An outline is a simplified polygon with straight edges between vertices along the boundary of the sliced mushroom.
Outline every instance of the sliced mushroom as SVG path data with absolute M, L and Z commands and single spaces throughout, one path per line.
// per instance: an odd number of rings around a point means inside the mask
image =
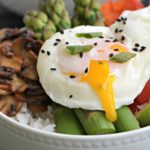
M 16 77 L 18 76 L 14 74 L 12 78 L 12 81 L 11 90 L 13 93 L 16 92 L 21 93 L 25 91 L 28 87 L 28 84 L 18 77 Z
M 8 77 L 4 78 L 0 77 L 0 84 L 4 84 L 11 85 L 11 77 Z
M 11 48 L 12 48 L 15 55 L 18 56 L 24 57 L 24 54 L 26 50 L 25 50 L 24 46 L 26 39 L 24 38 L 18 38 L 15 40 L 14 41 L 12 44 Z
M 10 58 L 5 56 L 1 54 L 0 57 L 0 66 L 5 67 L 11 68 L 18 72 L 21 70 L 21 63 L 20 59 L 19 59 L 15 57 Z
M 40 113 L 48 111 L 47 110 L 47 106 L 45 105 L 30 105 L 32 104 L 28 105 L 30 104 L 27 105 L 29 110 L 34 113 Z
M 26 51 L 24 54 L 23 64 L 26 66 L 30 67 L 31 66 L 36 66 L 37 58 L 37 56 L 31 51 Z
M 47 95 L 43 94 L 45 95 L 32 96 L 31 98 L 39 100 L 42 100 L 49 99 Z
M 33 90 L 31 91 L 42 89 L 44 88 L 42 88 L 40 83 L 35 81 L 36 82 L 34 82 L 30 80 L 28 80 L 29 88 L 29 90 Z
M 19 29 L 18 33 L 18 37 L 29 37 L 32 38 L 30 37 L 34 38 L 34 32 L 33 31 L 26 28 L 26 27 L 22 27 L 24 28 Z
M 15 97 L 18 101 L 25 102 L 25 98 L 24 94 L 19 93 L 15 93 Z
M 23 94 L 16 93 L 15 96 L 17 100 L 30 104 L 37 105 L 41 105 L 42 104 L 46 105 L 50 104 L 50 99 L 45 95 L 31 96 L 27 96 Z
M 8 45 L 0 45 L 0 46 L 3 52 L 6 57 L 13 57 L 14 56 L 13 51 L 10 46 L 12 45 L 10 44 L 6 44 Z M 1 47 L 1 46 L 2 46 L 3 47 Z
M 19 28 L 14 29 L 8 28 L 3 28 L 5 29 L 1 29 L 0 32 L 0 41 L 11 40 L 13 40 L 19 37 L 30 37 L 35 38 L 33 37 L 34 33 L 30 30 L 28 30 L 25 28 L 17 29 Z
M 34 52 L 26 50 L 25 48 L 25 44 L 27 40 L 31 40 L 28 38 L 19 38 L 15 40 L 12 44 L 12 48 L 15 55 L 16 56 L 21 56 L 19 57 L 23 58 L 23 63 L 24 65 L 30 67 L 30 66 L 34 66 L 36 65 L 37 57 L 35 53 L 34 55 Z
M 23 105 L 23 103 L 19 101 L 16 100 L 15 97 L 11 96 L 5 96 L 1 98 L 0 101 L 0 112 L 1 112 L 9 116 L 13 116 L 17 114 L 21 109 Z
M 1 42 L 0 45 L 0 49 L 3 50 L 2 48 L 4 47 L 8 47 L 11 46 L 12 42 L 13 41 L 8 40 L 7 41 Z
M 8 78 L 6 77 L 10 78 L 10 77 L 15 71 L 15 70 L 11 68 L 5 67 L 0 66 L 0 77 L 4 78 Z
M 9 28 L 3 28 L 5 29 L 1 29 L 0 32 L 0 41 L 2 41 L 10 39 L 10 36 L 11 38 L 14 33 L 15 32 L 17 31 Z
M 32 50 L 37 56 L 38 54 L 40 49 L 43 43 L 42 42 L 42 41 L 30 39 L 31 40 L 27 40 L 25 44 L 25 49 L 28 50 Z
M 0 89 L 8 91 L 10 91 L 10 85 L 4 84 L 0 84 Z
M 11 94 L 11 92 L 3 89 L 0 89 L 0 96 L 6 96 Z
M 37 40 L 33 37 L 33 33 L 32 33 L 24 28 L 25 29 L 8 29 L 0 30 L 0 111 L 10 116 L 17 114 L 18 110 L 19 112 L 24 102 L 28 104 L 28 108 L 33 112 L 44 112 L 47 110 L 47 106 L 51 103 L 49 98 L 45 93 L 40 83 L 39 84 L 39 80 L 36 68 L 37 56 L 42 45 L 42 42 Z
M 36 90 L 29 90 L 31 89 L 26 90 L 25 95 L 28 96 L 33 96 L 44 95 L 45 94 L 44 90 L 40 87 Z
M 26 96 L 26 101 L 30 103 L 31 102 L 35 102 L 35 104 L 39 104 L 43 103 L 39 101 L 44 101 L 48 99 L 49 99 L 48 96 L 44 94 L 44 95 L 30 96 Z
M 27 78 L 33 80 L 38 80 L 38 76 L 37 71 L 35 67 L 31 67 L 27 68 L 21 72 L 21 76 L 24 76 L 22 77 Z

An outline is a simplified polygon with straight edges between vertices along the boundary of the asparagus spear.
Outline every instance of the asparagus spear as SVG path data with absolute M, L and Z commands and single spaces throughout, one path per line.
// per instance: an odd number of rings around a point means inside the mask
M 141 110 L 136 114 L 136 117 L 139 122 L 141 127 L 142 127 L 150 125 L 150 103 L 148 104 Z
M 56 104 L 52 105 L 55 107 L 53 107 L 54 111 L 54 114 L 56 126 L 56 132 L 66 134 L 82 135 L 84 134 L 84 131 L 81 126 L 79 121 L 75 115 L 72 109 L 67 108 Z
M 40 0 L 40 4 L 39 7 L 41 11 L 45 12 L 54 23 L 56 26 L 58 31 L 59 30 L 66 29 L 71 27 L 71 23 L 68 12 L 66 9 L 65 5 L 64 0 Z
M 56 28 L 54 24 L 51 20 L 49 20 L 46 14 L 40 11 L 32 10 L 30 11 L 28 11 L 25 15 L 23 20 L 27 28 L 28 28 L 34 31 L 35 33 L 35 35 L 38 39 L 45 40 L 52 36 L 56 31 Z
M 139 129 L 140 127 L 138 122 L 135 117 L 131 111 L 127 106 L 123 106 L 123 107 L 117 110 L 118 115 L 118 119 L 114 124 L 116 128 L 117 132 L 123 132 L 132 130 Z
M 90 25 L 100 25 L 98 24 L 102 25 L 104 20 L 100 18 L 102 18 L 99 10 L 100 6 L 100 4 L 99 0 L 74 0 L 75 5 L 74 12 L 75 10 L 75 15 L 73 16 L 72 21 L 73 25 L 76 26 L 81 24 Z
M 75 112 L 83 127 L 86 133 L 86 134 L 91 135 L 106 134 L 111 133 L 115 133 L 116 130 L 115 129 L 114 125 L 105 118 L 105 116 L 104 112 L 100 111 L 91 111 L 79 109 L 74 109 Z

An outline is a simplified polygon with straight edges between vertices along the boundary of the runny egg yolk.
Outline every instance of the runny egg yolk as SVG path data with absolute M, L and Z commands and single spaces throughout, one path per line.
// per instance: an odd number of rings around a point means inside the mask
M 88 53 L 84 54 L 84 56 L 88 58 L 86 61 L 86 65 L 84 66 L 82 61 L 84 61 L 85 58 L 80 59 L 80 64 L 81 62 L 83 66 L 81 67 L 80 65 L 82 71 L 80 72 L 79 72 L 71 67 L 70 71 L 66 71 L 70 73 L 64 73 L 68 75 L 69 75 L 70 78 L 76 78 L 77 76 L 77 81 L 80 77 L 80 81 L 88 83 L 91 88 L 97 94 L 98 98 L 100 101 L 105 112 L 106 112 L 106 116 L 109 121 L 113 122 L 117 120 L 117 114 L 115 105 L 114 94 L 113 84 L 116 76 L 112 75 L 111 76 L 110 67 L 115 68 L 114 63 L 109 62 L 109 59 L 110 53 L 115 54 L 117 54 L 121 52 L 127 52 L 128 50 L 129 49 L 122 44 L 118 42 L 116 43 L 111 42 L 113 43 L 101 43 L 99 49 L 95 49 Z M 88 72 L 83 73 L 83 69 L 86 67 L 89 63 Z
M 88 73 L 81 76 L 81 81 L 83 82 L 87 82 L 91 87 L 97 94 L 99 98 L 101 101 L 103 107 L 106 113 L 106 116 L 109 121 L 113 122 L 117 120 L 117 114 L 115 106 L 114 96 L 113 87 L 113 83 L 115 79 L 115 77 L 114 75 L 110 75 L 110 69 L 107 61 L 103 60 L 99 61 L 100 60 L 91 60 L 90 62 L 89 69 Z

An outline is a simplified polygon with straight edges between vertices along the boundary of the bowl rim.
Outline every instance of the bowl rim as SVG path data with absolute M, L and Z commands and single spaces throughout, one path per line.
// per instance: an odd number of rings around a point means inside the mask
M 11 124 L 11 125 L 16 127 L 20 129 L 28 132 L 32 132 L 32 133 L 40 135 L 40 136 L 63 139 L 78 140 L 94 140 L 96 139 L 101 140 L 116 139 L 128 137 L 132 136 L 141 135 L 139 134 L 150 132 L 150 126 L 144 127 L 136 130 L 130 131 L 119 133 L 110 134 L 100 135 L 76 135 L 64 134 L 53 132 L 49 132 L 42 130 L 26 125 L 20 123 L 12 119 L 4 114 L 0 112 L 0 120 L 2 120 L 3 122 L 3 120 L 7 123 Z

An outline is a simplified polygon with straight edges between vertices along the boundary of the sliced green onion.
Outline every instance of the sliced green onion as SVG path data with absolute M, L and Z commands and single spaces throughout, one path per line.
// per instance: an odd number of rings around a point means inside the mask
M 115 55 L 111 57 L 110 56 L 110 61 L 120 63 L 125 63 L 126 62 L 132 58 L 136 56 L 136 54 L 135 53 L 127 52 L 122 52 L 120 53 Z
M 90 51 L 93 47 L 93 45 L 85 45 L 83 46 L 77 45 L 75 46 L 67 46 L 65 51 L 70 54 L 72 55 L 82 53 L 80 52 L 85 52 Z
M 89 33 L 77 33 L 76 36 L 79 37 L 92 38 L 94 38 L 102 36 L 102 32 L 93 32 Z

